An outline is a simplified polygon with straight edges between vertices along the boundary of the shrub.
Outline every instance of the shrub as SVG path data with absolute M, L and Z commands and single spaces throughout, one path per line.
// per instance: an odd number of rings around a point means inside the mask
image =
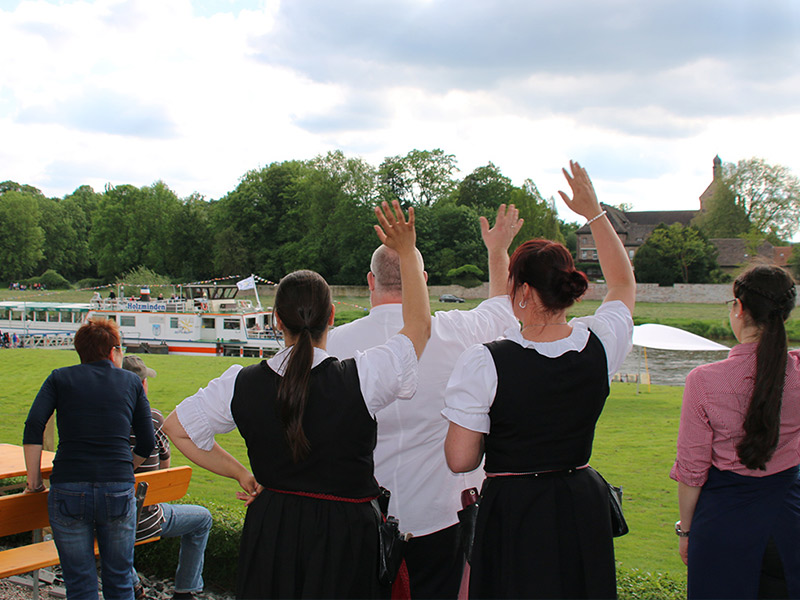
M 116 283 L 124 283 L 132 285 L 143 286 L 170 285 L 170 277 L 161 275 L 141 265 L 127 272 L 117 279 Z
M 50 269 L 38 277 L 32 278 L 28 280 L 29 284 L 37 283 L 42 284 L 48 289 L 54 290 L 55 289 L 70 289 L 71 285 L 69 281 L 62 276 L 57 272 L 51 269 Z
M 484 274 L 477 266 L 470 264 L 466 264 L 460 267 L 448 270 L 447 276 L 452 282 L 467 288 L 479 286 L 481 282 L 479 278 Z
M 105 281 L 101 279 L 93 278 L 85 278 L 80 280 L 76 283 L 76 287 L 79 289 L 96 288 L 104 285 Z
M 205 581 L 228 590 L 235 590 L 238 565 L 239 548 L 243 519 L 242 512 L 208 501 L 201 502 L 212 514 L 213 522 L 206 549 L 203 576 Z M 180 537 L 164 538 L 154 543 L 136 546 L 135 563 L 136 568 L 143 573 L 160 578 L 174 578 L 180 546 Z M 191 503 L 190 498 L 180 503 Z

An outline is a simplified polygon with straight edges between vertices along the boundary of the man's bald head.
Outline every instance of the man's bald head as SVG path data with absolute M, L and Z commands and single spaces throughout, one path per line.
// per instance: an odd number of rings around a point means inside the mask
M 374 287 L 372 294 L 381 298 L 381 302 L 388 301 L 400 302 L 402 294 L 402 287 L 400 271 L 400 262 L 398 252 L 382 244 L 373 253 L 370 265 L 370 270 Z M 416 250 L 417 255 L 424 268 L 424 263 L 420 251 Z

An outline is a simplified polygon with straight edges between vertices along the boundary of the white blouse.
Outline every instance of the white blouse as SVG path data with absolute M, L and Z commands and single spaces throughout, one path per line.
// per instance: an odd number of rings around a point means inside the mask
M 412 342 L 405 335 L 397 334 L 384 344 L 356 354 L 354 358 L 359 376 L 360 390 L 371 416 L 395 400 L 406 400 L 412 398 L 417 388 L 417 357 Z M 225 371 L 221 376 L 210 381 L 206 388 L 200 388 L 197 393 L 183 400 L 175 409 L 180 422 L 195 445 L 202 450 L 209 451 L 213 448 L 215 434 L 227 433 L 236 428 L 231 409 L 236 378 L 243 366 L 235 365 Z M 279 375 L 283 375 L 287 360 L 292 350 L 291 345 L 267 360 L 267 365 Z M 312 369 L 329 357 L 325 350 L 314 348 Z
M 601 341 L 606 353 L 609 380 L 619 368 L 632 347 L 633 321 L 628 307 L 622 301 L 610 301 L 601 305 L 593 315 L 571 319 L 570 323 L 572 330 L 569 336 L 552 342 L 538 342 L 526 340 L 517 326 L 505 331 L 505 337 L 526 348 L 532 348 L 547 358 L 556 358 L 570 351 L 582 351 L 588 342 L 590 328 Z M 441 413 L 447 420 L 472 431 L 488 434 L 490 430 L 489 410 L 494 400 L 498 382 L 495 364 L 487 347 L 481 344 L 472 346 L 461 355 L 450 377 L 445 394 L 445 407 Z

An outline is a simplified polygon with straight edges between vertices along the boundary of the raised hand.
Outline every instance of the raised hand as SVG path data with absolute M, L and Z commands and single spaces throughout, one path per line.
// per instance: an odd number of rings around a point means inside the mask
M 505 204 L 501 204 L 498 209 L 494 227 L 490 229 L 488 219 L 484 216 L 479 217 L 482 237 L 487 248 L 490 252 L 495 250 L 498 251 L 506 252 L 514 238 L 524 223 L 524 219 L 519 218 L 519 211 L 512 203 L 507 209 Z
M 601 211 L 600 205 L 595 192 L 591 181 L 585 169 L 581 167 L 577 161 L 570 161 L 571 174 L 566 169 L 562 169 L 573 194 L 572 200 L 563 190 L 558 192 L 565 203 L 571 210 L 584 217 L 588 220 L 598 215 Z
M 409 207 L 407 221 L 398 201 L 394 199 L 391 210 L 387 202 L 382 202 L 381 206 L 376 206 L 375 211 L 379 224 L 374 226 L 376 232 L 381 243 L 401 254 L 413 251 L 415 247 L 416 239 L 414 211 L 413 207 Z

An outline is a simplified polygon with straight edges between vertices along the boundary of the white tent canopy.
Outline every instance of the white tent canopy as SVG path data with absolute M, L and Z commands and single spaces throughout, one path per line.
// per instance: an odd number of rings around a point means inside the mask
M 633 337 L 633 345 L 649 348 L 668 350 L 709 351 L 729 350 L 729 347 L 710 340 L 698 335 L 673 327 L 657 324 L 643 324 L 634 326 Z

